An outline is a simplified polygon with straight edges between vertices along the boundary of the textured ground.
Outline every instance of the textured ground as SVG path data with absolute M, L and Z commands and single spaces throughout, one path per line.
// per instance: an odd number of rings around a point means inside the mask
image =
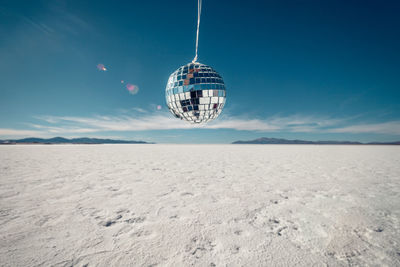
M 131 265 L 146 266 L 242 266 L 345 266 L 349 265 L 400 266 L 400 147 L 390 146 L 239 145 L 35 145 L 19 146 L 0 146 L 0 264 L 6 266 L 127 266 Z

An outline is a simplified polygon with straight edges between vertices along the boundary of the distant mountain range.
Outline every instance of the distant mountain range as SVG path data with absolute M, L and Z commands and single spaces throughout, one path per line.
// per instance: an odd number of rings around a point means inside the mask
M 148 142 L 140 141 L 133 141 L 119 140 L 107 139 L 89 138 L 85 137 L 81 138 L 75 138 L 69 139 L 61 137 L 56 137 L 47 139 L 39 138 L 35 138 L 31 137 L 33 138 L 27 138 L 15 140 L 0 140 L 0 144 L 149 144 Z
M 295 140 L 291 140 L 276 138 L 271 138 L 264 137 L 253 140 L 245 141 L 236 141 L 231 144 L 317 144 L 322 145 L 327 144 L 348 145 L 368 145 L 366 144 L 375 145 L 400 145 L 400 141 L 394 142 L 373 142 L 367 143 L 348 141 L 315 141 Z
M 116 140 L 110 139 L 89 138 L 85 137 L 79 138 L 74 138 L 70 139 L 61 137 L 56 137 L 47 139 L 41 138 L 36 138 L 32 137 L 30 138 L 19 139 L 11 140 L 0 140 L 0 145 L 15 144 L 154 144 L 149 142 L 141 141 Z M 236 141 L 231 144 L 308 144 L 327 145 L 331 144 L 336 145 L 400 145 L 400 141 L 394 142 L 372 142 L 366 143 L 350 141 L 314 141 L 296 140 L 292 140 L 277 138 L 271 138 L 264 137 L 253 140 L 243 141 Z

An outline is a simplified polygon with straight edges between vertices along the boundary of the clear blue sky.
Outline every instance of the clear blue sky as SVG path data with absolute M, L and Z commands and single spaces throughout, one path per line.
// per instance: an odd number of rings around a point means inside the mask
M 219 1 L 203 0 L 199 46 L 199 62 L 212 66 L 223 76 L 227 89 L 227 102 L 221 116 L 215 121 L 204 126 L 196 127 L 172 117 L 166 107 L 164 93 L 168 77 L 176 69 L 192 60 L 194 53 L 197 7 L 197 0 L 164 1 L 39 1 L 0 0 L 0 138 L 20 138 L 30 136 L 107 137 L 168 143 L 226 143 L 238 140 L 254 139 L 262 136 L 319 140 L 400 141 L 400 1 Z M 127 82 L 139 86 L 139 93 L 132 95 L 125 88 Z M 97 64 L 104 64 L 108 71 L 97 70 Z

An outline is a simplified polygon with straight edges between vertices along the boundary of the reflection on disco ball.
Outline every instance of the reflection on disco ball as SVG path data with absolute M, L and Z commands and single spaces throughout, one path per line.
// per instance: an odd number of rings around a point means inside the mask
M 197 62 L 195 63 L 190 63 L 177 69 L 177 70 L 170 75 L 166 88 L 166 101 L 170 111 L 176 117 L 194 123 L 201 123 L 213 120 L 218 117 L 222 110 L 225 103 L 226 95 L 225 85 L 221 76 L 212 68 L 206 65 Z
M 133 95 L 138 93 L 139 89 L 140 88 L 136 85 L 128 83 L 127 85 L 126 83 L 126 87 L 130 94 L 134 94 Z

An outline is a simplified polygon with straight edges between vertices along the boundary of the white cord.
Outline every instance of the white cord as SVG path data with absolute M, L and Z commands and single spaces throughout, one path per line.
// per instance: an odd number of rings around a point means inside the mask
M 197 27 L 196 44 L 196 51 L 194 59 L 192 61 L 193 63 L 197 62 L 198 54 L 198 46 L 199 32 L 200 20 L 202 5 L 202 0 L 198 0 L 198 14 Z

